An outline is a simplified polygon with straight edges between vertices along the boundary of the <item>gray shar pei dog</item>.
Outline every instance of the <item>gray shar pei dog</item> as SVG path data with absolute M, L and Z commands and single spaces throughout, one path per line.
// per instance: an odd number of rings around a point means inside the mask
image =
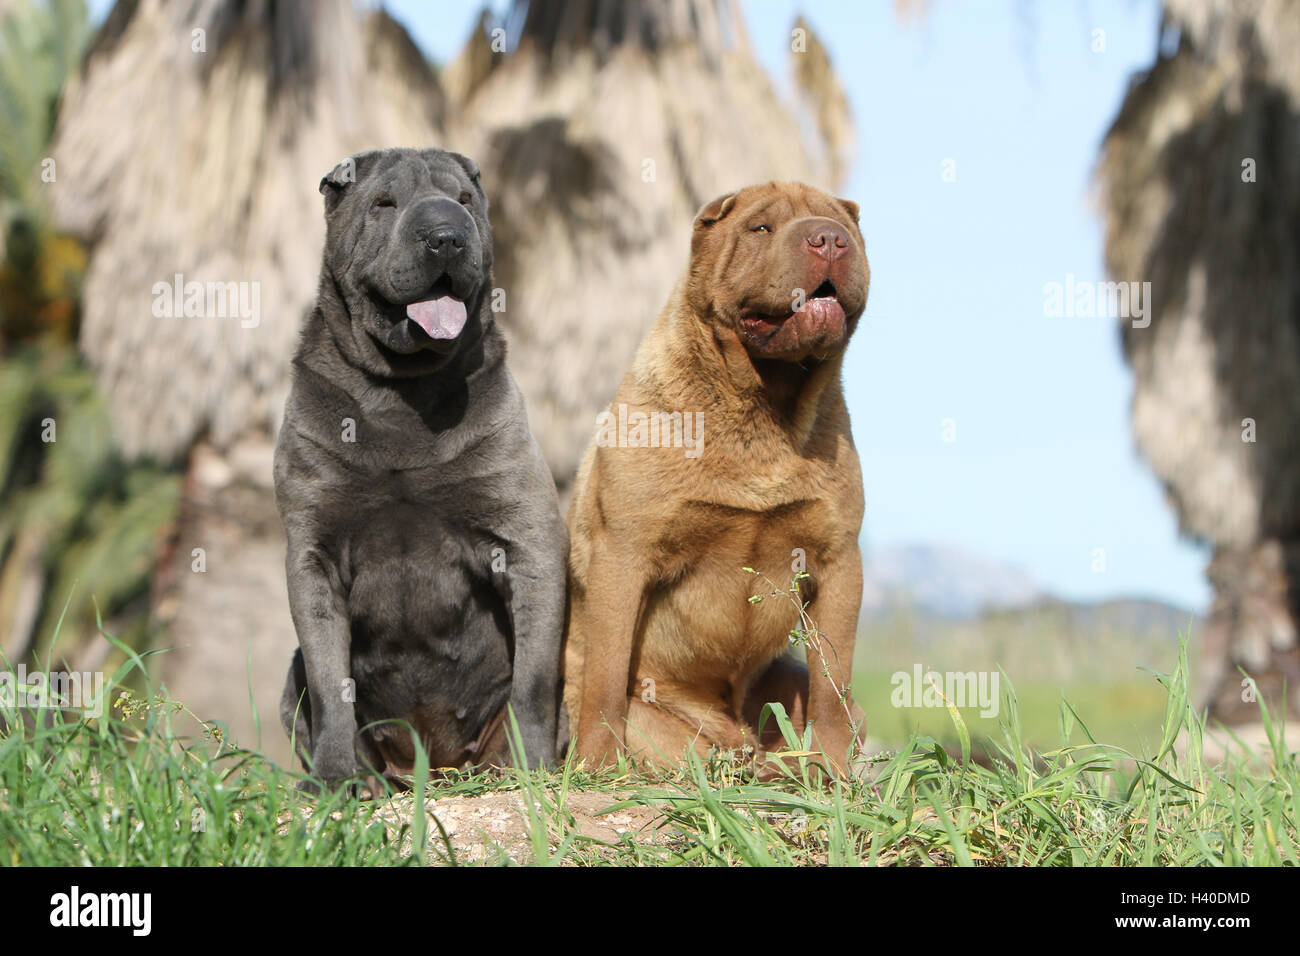
M 505 341 L 492 316 L 492 241 L 487 200 L 473 161 L 443 150 L 389 149 L 362 153 L 340 164 L 320 182 L 328 226 L 317 303 L 302 332 L 275 458 L 275 490 L 287 538 L 288 592 L 298 640 L 281 705 L 281 718 L 307 768 L 329 785 L 363 773 L 395 777 L 412 772 L 416 754 L 408 725 L 418 733 L 433 768 L 508 762 L 506 707 L 513 707 L 529 767 L 552 764 L 557 744 L 559 661 L 565 605 L 566 534 L 552 477 L 528 428 L 523 399 L 505 364 Z

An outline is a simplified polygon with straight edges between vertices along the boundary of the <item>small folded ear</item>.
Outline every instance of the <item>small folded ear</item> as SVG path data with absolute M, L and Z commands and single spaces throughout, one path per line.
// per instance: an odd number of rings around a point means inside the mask
M 345 187 L 357 181 L 357 166 L 355 157 L 349 157 L 338 164 L 319 181 L 319 191 L 325 198 L 327 212 L 331 211 L 337 204 Z
M 706 204 L 698 213 L 693 224 L 698 228 L 712 225 L 726 216 L 734 205 L 739 193 L 733 192 L 717 198 Z
M 860 208 L 859 204 L 851 200 L 840 198 L 836 200 L 846 209 L 855 223 L 859 221 Z
M 447 150 L 447 154 L 460 164 L 471 180 L 477 184 L 480 182 L 481 176 L 480 170 L 475 161 L 471 158 L 462 154 Z

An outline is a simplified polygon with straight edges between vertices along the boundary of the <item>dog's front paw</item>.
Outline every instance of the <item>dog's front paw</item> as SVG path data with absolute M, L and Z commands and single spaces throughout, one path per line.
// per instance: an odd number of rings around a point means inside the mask
M 597 770 L 614 767 L 618 764 L 619 750 L 618 745 L 612 741 L 606 743 L 602 741 L 585 746 L 579 741 L 578 754 L 588 770 Z
M 318 798 L 326 793 L 339 793 L 364 799 L 372 799 L 384 792 L 381 784 L 377 787 L 373 777 L 362 778 L 355 775 L 325 777 L 319 776 L 301 779 L 296 786 L 298 791 L 313 798 Z
M 315 757 L 311 770 L 311 777 L 300 781 L 297 788 L 302 792 L 317 796 L 326 791 L 337 791 L 346 787 L 351 787 L 354 793 L 361 771 L 359 765 L 353 755 L 337 756 L 330 754 L 320 754 Z
M 530 739 L 526 739 L 523 743 L 524 754 L 520 755 L 516 752 L 512 752 L 512 763 L 522 769 L 541 769 L 546 770 L 554 768 L 556 762 L 553 738 L 535 735 Z

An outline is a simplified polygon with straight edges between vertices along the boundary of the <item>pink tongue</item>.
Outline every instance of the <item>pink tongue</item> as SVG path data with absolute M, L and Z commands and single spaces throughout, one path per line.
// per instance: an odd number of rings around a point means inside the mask
M 414 303 L 407 306 L 407 316 L 414 321 L 433 339 L 451 340 L 457 337 L 467 321 L 467 311 L 463 302 L 449 295 L 445 295 L 437 298 Z

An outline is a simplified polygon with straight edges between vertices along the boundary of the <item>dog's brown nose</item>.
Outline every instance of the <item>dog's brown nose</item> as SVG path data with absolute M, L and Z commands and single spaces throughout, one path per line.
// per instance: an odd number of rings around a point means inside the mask
M 832 220 L 821 220 L 813 225 L 806 234 L 806 241 L 812 252 L 820 257 L 830 260 L 838 259 L 849 249 L 849 239 L 846 231 Z

